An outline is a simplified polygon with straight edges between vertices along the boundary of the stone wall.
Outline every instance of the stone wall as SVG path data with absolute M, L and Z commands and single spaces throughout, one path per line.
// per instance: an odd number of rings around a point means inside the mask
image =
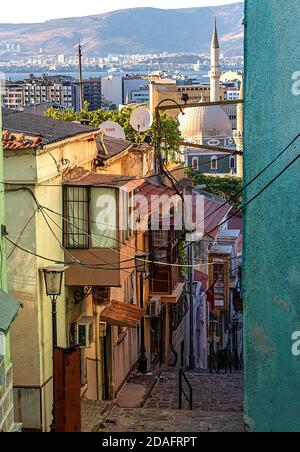
M 5 366 L 4 359 L 0 359 L 0 432 L 9 432 L 16 431 L 18 427 L 14 422 L 13 390 L 12 377 L 13 376 L 12 369 L 12 364 L 7 369 Z

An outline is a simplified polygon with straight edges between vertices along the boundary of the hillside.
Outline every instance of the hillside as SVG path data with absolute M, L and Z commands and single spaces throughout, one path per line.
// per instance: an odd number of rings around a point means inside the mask
M 217 15 L 221 44 L 223 53 L 230 55 L 241 54 L 243 43 L 243 2 L 216 7 L 207 7 L 183 9 L 165 10 L 150 8 L 142 8 L 126 9 L 104 14 L 79 18 L 70 18 L 53 20 L 38 24 L 0 24 L 0 41 L 11 41 L 22 44 L 22 52 L 36 54 L 41 47 L 43 54 L 55 55 L 61 53 L 68 55 L 74 54 L 79 38 L 82 42 L 86 55 L 105 55 L 111 53 L 127 53 L 178 52 L 208 52 L 212 28 L 213 17 Z

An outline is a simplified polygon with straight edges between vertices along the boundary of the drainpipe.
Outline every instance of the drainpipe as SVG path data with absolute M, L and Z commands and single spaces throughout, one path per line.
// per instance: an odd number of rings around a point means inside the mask
M 100 333 L 100 314 L 98 310 L 97 310 L 95 315 L 96 319 L 96 370 L 97 392 L 97 400 L 102 400 L 103 396 L 102 383 L 102 375 L 101 358 L 101 354 Z

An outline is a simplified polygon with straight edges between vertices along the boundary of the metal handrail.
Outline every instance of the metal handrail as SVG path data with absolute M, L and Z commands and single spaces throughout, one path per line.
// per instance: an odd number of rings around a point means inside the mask
M 183 410 L 183 395 L 189 404 L 190 411 L 191 410 L 193 410 L 193 389 L 186 375 L 183 370 L 184 369 L 180 369 L 179 374 L 179 410 Z M 185 381 L 189 389 L 189 397 L 186 393 L 183 387 L 183 380 Z

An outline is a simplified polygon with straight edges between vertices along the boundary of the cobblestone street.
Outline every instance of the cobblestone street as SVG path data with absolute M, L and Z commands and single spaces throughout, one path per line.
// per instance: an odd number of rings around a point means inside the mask
M 198 372 L 186 372 L 194 392 L 194 408 L 192 412 L 187 409 L 183 411 L 178 411 L 178 372 L 172 370 L 163 373 L 146 402 L 144 408 L 132 408 L 129 403 L 128 408 L 110 404 L 86 401 L 83 402 L 83 427 L 85 431 L 104 432 L 244 432 L 243 417 L 243 380 L 241 374 L 214 375 Z
M 225 411 L 238 412 L 243 412 L 243 383 L 241 374 L 213 374 L 197 372 L 187 372 L 186 374 L 193 388 L 194 396 L 193 406 L 195 410 L 221 412 Z M 178 409 L 178 395 L 179 389 L 178 376 L 178 372 L 170 371 L 164 373 L 161 377 L 153 392 L 145 405 L 146 408 L 173 409 Z

